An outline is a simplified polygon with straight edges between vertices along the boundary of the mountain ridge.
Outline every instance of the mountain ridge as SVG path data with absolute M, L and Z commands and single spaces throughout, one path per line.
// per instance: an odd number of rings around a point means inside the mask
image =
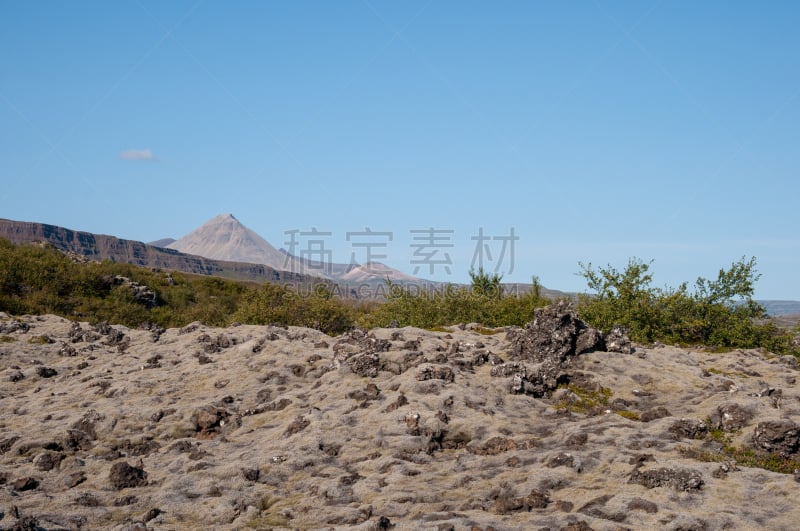
M 48 224 L 0 219 L 0 238 L 5 238 L 15 244 L 42 242 L 49 243 L 61 251 L 74 253 L 95 260 L 108 260 L 132 264 L 136 266 L 170 269 L 190 273 L 215 276 L 239 280 L 265 281 L 283 283 L 306 283 L 320 280 L 292 272 L 276 270 L 263 265 L 220 260 L 215 260 L 183 253 L 176 250 L 149 245 L 139 241 L 122 239 L 112 236 L 79 231 Z
M 167 244 L 167 248 L 212 259 L 263 264 L 278 270 L 285 270 L 325 278 L 336 282 L 383 283 L 387 278 L 394 282 L 405 283 L 428 283 L 428 281 L 406 274 L 385 264 L 377 262 L 366 264 L 325 263 L 324 268 L 303 257 L 294 256 L 284 249 L 277 249 L 264 238 L 243 224 L 231 213 L 216 216 L 179 239 Z

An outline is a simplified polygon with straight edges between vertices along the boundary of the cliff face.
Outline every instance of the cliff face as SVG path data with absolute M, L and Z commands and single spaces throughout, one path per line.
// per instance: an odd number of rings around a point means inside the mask
M 316 280 L 310 277 L 286 271 L 280 271 L 263 265 L 215 260 L 182 253 L 174 250 L 157 247 L 136 241 L 122 239 L 111 236 L 94 234 L 41 223 L 23 222 L 0 219 L 0 237 L 16 243 L 46 242 L 63 251 L 69 251 L 94 260 L 109 260 L 145 267 L 160 268 L 205 275 L 213 275 L 244 280 L 279 282 L 310 282 Z

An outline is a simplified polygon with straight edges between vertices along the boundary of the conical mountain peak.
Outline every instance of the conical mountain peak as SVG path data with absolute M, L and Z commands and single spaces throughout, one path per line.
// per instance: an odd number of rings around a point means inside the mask
M 195 230 L 166 246 L 184 253 L 196 255 L 211 259 L 262 264 L 277 270 L 289 271 L 349 282 L 382 282 L 388 277 L 395 281 L 411 281 L 415 278 L 377 262 L 368 265 L 355 267 L 347 264 L 330 264 L 330 270 L 324 271 L 312 266 L 302 258 L 295 257 L 283 250 L 278 250 L 263 238 L 240 222 L 231 213 L 217 215 Z
M 263 264 L 279 270 L 288 269 L 285 255 L 281 253 L 259 235 L 239 222 L 231 213 L 217 216 L 178 240 L 170 244 L 168 248 L 213 259 Z

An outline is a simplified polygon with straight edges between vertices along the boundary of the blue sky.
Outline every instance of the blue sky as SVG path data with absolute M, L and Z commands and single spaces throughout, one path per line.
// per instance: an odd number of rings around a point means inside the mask
M 581 292 L 578 261 L 624 266 L 630 256 L 652 259 L 657 286 L 712 276 L 744 255 L 757 257 L 762 278 L 756 287 L 758 298 L 800 299 L 800 211 L 797 207 L 800 152 L 800 5 L 795 2 L 593 1 L 550 2 L 380 1 L 324 2 L 47 2 L 0 1 L 0 218 L 42 222 L 145 241 L 183 235 L 216 215 L 229 212 L 280 248 L 290 230 L 332 232 L 324 241 L 337 261 L 348 261 L 354 248 L 345 233 L 369 229 L 393 233 L 384 262 L 412 274 L 416 229 L 450 230 L 447 248 L 425 249 L 452 266 L 421 267 L 420 275 L 457 282 L 467 280 L 480 228 L 489 237 L 515 236 L 513 272 L 509 254 L 497 265 L 501 239 L 485 242 L 504 280 L 526 282 L 535 273 L 547 287 Z

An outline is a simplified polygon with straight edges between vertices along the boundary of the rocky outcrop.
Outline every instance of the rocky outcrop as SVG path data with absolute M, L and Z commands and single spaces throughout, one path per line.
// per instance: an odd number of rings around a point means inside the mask
M 138 487 L 146 485 L 147 481 L 147 474 L 140 466 L 133 466 L 124 461 L 115 463 L 110 470 L 108 479 L 112 487 L 117 490 L 128 488 Z
M 797 454 L 800 449 L 800 425 L 790 420 L 773 420 L 758 423 L 753 434 L 753 443 L 756 448 L 760 449 L 783 458 L 788 458 L 793 455 Z
M 695 491 L 700 490 L 704 483 L 702 476 L 697 470 L 687 469 L 678 469 L 666 467 L 656 468 L 657 469 L 642 470 L 638 468 L 632 472 L 630 477 L 629 482 L 644 486 L 649 489 L 660 487 L 669 487 L 678 491 Z
M 159 303 L 157 293 L 147 286 L 123 276 L 118 275 L 113 277 L 112 282 L 113 286 L 123 286 L 128 289 L 136 302 L 149 309 L 156 307 Z
M 511 358 L 519 360 L 537 363 L 547 362 L 553 364 L 560 364 L 577 355 L 596 350 L 605 350 L 601 334 L 579 319 L 569 303 L 562 301 L 555 304 L 534 310 L 534 319 L 522 329 L 517 328 L 509 330 L 507 336 L 511 345 Z
M 569 303 L 563 301 L 534 311 L 534 319 L 523 328 L 512 328 L 506 334 L 510 344 L 510 357 L 517 361 L 496 367 L 492 371 L 492 376 L 511 375 L 510 392 L 531 395 L 537 397 L 549 396 L 559 385 L 568 381 L 569 377 L 567 370 L 575 357 L 589 352 L 605 350 L 606 344 L 601 332 L 589 326 L 579 318 Z M 626 336 L 614 337 L 614 345 L 619 348 Z

